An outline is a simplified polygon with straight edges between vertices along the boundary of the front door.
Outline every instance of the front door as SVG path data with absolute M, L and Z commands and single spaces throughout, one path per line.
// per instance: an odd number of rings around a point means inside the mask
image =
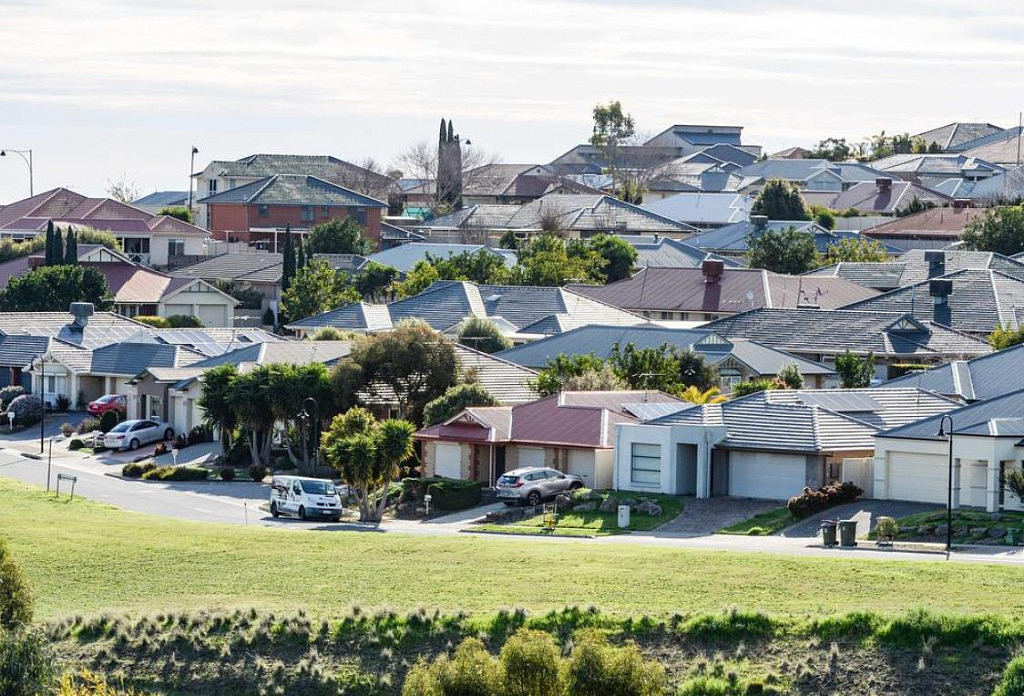
M 495 447 L 495 481 L 505 473 L 505 465 L 506 451 L 505 446 Z

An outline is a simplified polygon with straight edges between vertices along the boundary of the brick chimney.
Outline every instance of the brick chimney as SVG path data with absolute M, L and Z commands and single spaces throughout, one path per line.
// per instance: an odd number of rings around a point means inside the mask
M 764 215 L 751 215 L 749 219 L 753 226 L 754 231 L 763 231 L 767 227 L 768 221 L 768 217 Z
M 887 193 L 891 192 L 893 179 L 889 177 L 878 177 L 875 181 L 877 189 L 881 193 Z
M 714 284 L 720 281 L 724 271 L 724 262 L 709 259 L 702 262 L 701 269 L 706 284 Z
M 940 250 L 933 250 L 924 252 L 924 259 L 928 265 L 928 278 L 931 279 L 945 274 L 945 252 Z

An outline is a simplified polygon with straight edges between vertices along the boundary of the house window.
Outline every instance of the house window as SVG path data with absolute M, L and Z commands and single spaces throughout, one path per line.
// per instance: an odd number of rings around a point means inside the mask
M 259 204 L 258 207 L 258 217 L 269 217 L 269 206 L 265 204 Z
M 153 395 L 148 395 L 148 402 L 149 406 L 147 416 L 150 420 L 163 421 L 163 400 L 161 396 Z
M 123 251 L 127 254 L 148 254 L 150 251 L 150 238 L 139 238 L 123 237 L 121 240 Z
M 185 255 L 185 241 L 182 239 L 168 239 L 168 257 L 181 256 Z
M 301 212 L 301 217 L 302 221 L 310 222 L 314 220 L 314 206 L 303 205 Z
M 217 193 L 217 179 L 210 179 L 208 182 L 208 194 L 213 195 Z
M 734 368 L 724 368 L 719 370 L 719 384 L 723 391 L 727 393 L 732 391 L 735 385 L 741 383 L 743 380 L 742 376 L 738 370 Z
M 630 483 L 650 486 L 660 485 L 661 446 L 657 444 L 637 443 L 631 443 Z
M 711 321 L 715 320 L 716 316 L 714 314 L 708 313 L 704 313 L 703 317 L 704 321 Z
M 327 219 L 328 218 L 330 213 L 329 206 L 322 206 L 321 209 L 321 217 L 325 219 Z
M 365 226 L 367 223 L 367 212 L 365 208 L 349 208 L 349 214 L 352 220 L 358 224 Z
M 673 313 L 669 311 L 661 311 L 660 316 L 661 320 L 671 320 L 673 317 Z

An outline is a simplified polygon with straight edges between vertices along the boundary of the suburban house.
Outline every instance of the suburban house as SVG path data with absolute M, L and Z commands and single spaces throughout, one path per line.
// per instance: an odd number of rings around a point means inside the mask
M 467 281 L 438 281 L 417 295 L 382 305 L 355 303 L 288 324 L 287 328 L 302 336 L 326 327 L 362 332 L 389 330 L 404 319 L 422 319 L 435 329 L 447 334 L 454 334 L 461 322 L 468 317 L 488 318 L 507 328 L 511 338 L 519 342 L 593 323 L 629 325 L 645 323 L 643 318 L 564 288 L 550 287 L 478 285 Z
M 205 230 L 173 217 L 153 214 L 145 210 L 108 198 L 89 198 L 65 188 L 56 188 L 0 208 L 0 237 L 19 241 L 43 235 L 50 221 L 59 227 L 88 228 L 111 233 L 118 241 L 124 253 L 134 262 L 159 268 L 175 265 L 186 259 L 202 256 L 208 235 Z
M 466 253 L 473 254 L 480 252 L 491 254 L 501 259 L 504 264 L 509 267 L 515 265 L 517 258 L 516 252 L 512 250 L 492 247 L 481 244 L 453 244 L 422 242 L 412 242 L 370 254 L 368 260 L 394 268 L 404 274 L 411 270 L 418 262 L 426 260 L 428 255 L 436 259 L 442 259 Z
M 787 276 L 760 269 L 726 267 L 723 262 L 706 260 L 697 268 L 650 267 L 641 269 L 634 276 L 602 286 L 569 284 L 566 289 L 653 320 L 668 321 L 710 321 L 752 309 L 767 307 L 787 308 L 810 307 L 833 309 L 875 296 L 878 292 L 841 278 L 822 276 Z
M 727 267 L 736 267 L 741 265 L 739 261 L 709 253 L 689 243 L 656 235 L 650 236 L 639 236 L 620 235 L 620 239 L 631 245 L 637 251 L 636 268 L 657 267 L 684 268 L 700 268 L 705 261 L 718 261 Z
M 934 143 L 943 152 L 959 152 L 977 141 L 1003 133 L 1006 129 L 989 123 L 967 122 L 954 122 L 914 135 L 911 140 L 920 140 L 930 147 Z
M 771 154 L 768 159 L 806 159 L 811 152 L 810 150 L 799 146 L 792 146 Z
M 673 413 L 655 413 L 641 423 L 620 423 L 615 436 L 615 489 L 705 497 L 722 495 L 783 500 L 800 493 L 805 486 L 818 487 L 834 480 L 855 481 L 870 495 L 875 434 L 956 408 L 956 402 L 909 387 L 901 390 L 768 390 L 723 403 L 686 407 Z
M 754 197 L 769 180 L 778 179 L 784 181 L 797 188 L 803 193 L 817 192 L 822 193 L 829 192 L 836 193 L 845 191 L 861 183 L 872 182 L 878 177 L 884 175 L 865 163 L 832 162 L 822 159 L 766 159 L 747 165 L 733 173 L 740 179 L 733 190 Z
M 138 208 L 155 215 L 165 208 L 187 208 L 189 199 L 189 191 L 157 191 L 132 201 L 131 205 Z
M 751 197 L 735 193 L 704 192 L 680 193 L 654 200 L 647 201 L 640 207 L 662 216 L 703 230 L 712 229 L 747 220 L 754 201 Z
M 552 193 L 601 195 L 603 191 L 579 182 L 544 165 L 496 163 L 483 165 L 462 172 L 462 205 L 489 204 L 523 204 Z M 430 179 L 408 188 L 403 192 L 408 202 L 415 204 L 434 200 L 436 183 Z
M 871 181 L 863 181 L 841 191 L 815 191 L 807 190 L 800 193 L 807 205 L 816 205 L 839 211 L 852 209 L 863 215 L 895 216 L 905 211 L 913 205 L 949 206 L 952 202 L 951 197 L 911 182 L 900 181 L 886 176 L 880 176 Z
M 281 292 L 280 283 L 283 272 L 283 255 L 275 253 L 254 251 L 232 252 L 208 258 L 174 270 L 170 273 L 174 278 L 191 279 L 198 279 L 215 284 L 219 281 L 229 281 L 240 289 L 255 290 L 263 294 L 261 310 L 269 308 L 276 313 L 280 299 Z
M 813 235 L 815 244 L 819 252 L 825 253 L 830 245 L 838 243 L 845 239 L 858 239 L 858 233 L 845 230 L 829 230 L 812 221 L 790 221 L 770 220 L 765 216 L 753 215 L 749 219 L 697 234 L 686 241 L 688 243 L 710 252 L 731 258 L 742 259 L 746 257 L 748 240 L 751 235 L 758 236 L 770 232 L 777 233 L 792 230 Z M 888 246 L 887 251 L 891 254 L 899 254 L 903 250 Z
M 610 488 L 613 481 L 613 456 L 615 424 L 638 421 L 632 409 L 636 406 L 668 404 L 681 407 L 682 402 L 662 392 L 618 391 L 614 392 L 564 392 L 514 406 L 468 408 L 445 422 L 419 430 L 414 436 L 422 447 L 422 475 L 474 480 L 493 485 L 504 472 L 525 467 L 547 467 L 580 476 L 588 488 Z
M 966 181 L 976 181 L 989 178 L 1004 171 L 1003 167 L 976 157 L 953 153 L 934 154 L 928 153 L 909 153 L 907 154 L 896 154 L 871 162 L 873 168 L 903 180 L 912 182 L 933 189 L 939 184 L 952 179 L 960 179 Z
M 1008 375 L 1024 375 L 1024 344 L 1019 344 L 1002 350 L 967 360 L 956 360 L 925 370 L 918 370 L 876 386 L 879 389 L 913 387 L 944 395 L 965 403 L 971 403 L 992 399 L 1016 390 L 1021 386 L 1015 379 L 1007 379 Z
M 199 202 L 208 208 L 209 229 L 216 239 L 264 246 L 272 251 L 279 252 L 284 239 L 282 234 L 289 226 L 295 234 L 303 235 L 315 225 L 336 219 L 348 219 L 359 225 L 375 247 L 379 246 L 381 235 L 381 214 L 387 210 L 387 204 L 315 176 L 294 174 L 277 174 L 203 198 Z
M 211 162 L 201 171 L 194 174 L 196 198 L 199 202 L 197 219 L 202 221 L 208 229 L 212 229 L 209 211 L 202 199 L 280 174 L 311 176 L 380 201 L 389 201 L 399 190 L 397 183 L 392 178 L 364 167 L 327 155 L 255 154 L 235 160 L 216 160 Z
M 897 374 L 898 366 L 909 364 L 929 366 L 953 360 L 971 358 L 991 352 L 989 344 L 981 339 L 905 313 L 870 310 L 837 309 L 833 310 L 803 308 L 793 309 L 765 309 L 753 310 L 714 321 L 702 327 L 728 339 L 745 338 L 833 367 L 836 357 L 849 350 L 854 355 L 865 356 L 869 353 L 874 355 L 876 379 L 883 381 Z
M 831 368 L 769 347 L 754 341 L 743 339 L 727 340 L 712 332 L 700 329 L 684 329 L 666 328 L 649 324 L 629 327 L 617 326 L 587 325 L 499 352 L 495 356 L 523 366 L 538 370 L 543 369 L 558 356 L 591 355 L 606 360 L 611 357 L 615 344 L 622 348 L 631 343 L 638 349 L 657 348 L 664 344 L 680 350 L 691 350 L 699 354 L 718 371 L 720 389 L 728 394 L 736 383 L 759 378 L 774 378 L 786 366 L 795 364 L 810 387 L 824 387 L 835 381 L 835 371 Z
M 884 292 L 921 283 L 927 280 L 964 270 L 991 270 L 1024 281 L 1024 262 L 997 253 L 953 250 L 933 250 L 913 249 L 890 261 L 882 262 L 842 262 L 810 271 L 806 275 L 840 277 L 863 286 Z
M 968 204 L 979 207 L 999 205 L 1006 202 L 1012 202 L 1024 199 L 1024 165 L 1008 163 L 1004 171 L 987 178 L 977 179 L 951 178 L 935 185 L 933 189 L 954 199 L 954 206 Z
M 843 309 L 856 310 L 873 310 L 905 314 L 962 332 L 983 338 L 1000 326 L 1015 329 L 1019 326 L 1018 310 L 1024 305 L 1024 280 L 990 269 L 963 269 L 906 286 L 848 305 Z
M 861 231 L 862 236 L 904 249 L 939 250 L 958 242 L 967 224 L 986 215 L 984 210 L 963 205 L 955 200 L 951 207 L 935 207 L 888 221 Z
M 941 416 L 936 415 L 905 426 L 885 430 L 875 437 L 873 497 L 880 499 L 907 500 L 945 505 L 951 488 L 953 508 L 976 507 L 994 513 L 1004 509 L 1022 510 L 1024 505 L 1003 483 L 1006 471 L 1021 468 L 1024 450 L 1024 390 L 1016 390 L 950 411 L 944 430 L 940 435 Z M 949 484 L 950 456 L 952 456 L 952 488 Z M 950 427 L 952 431 L 952 454 L 950 450 Z
M 1021 163 L 1022 141 L 1024 137 L 1024 128 L 1017 126 L 975 140 L 963 145 L 963 155 L 979 158 L 998 165 L 1009 166 L 1017 166 Z
M 488 244 L 495 247 L 503 234 L 511 232 L 524 239 L 544 231 L 557 232 L 571 238 L 586 238 L 602 233 L 629 235 L 655 234 L 682 239 L 695 232 L 695 228 L 607 195 L 549 194 L 523 205 L 472 205 L 422 224 L 416 230 L 427 235 L 430 241 L 446 241 Z

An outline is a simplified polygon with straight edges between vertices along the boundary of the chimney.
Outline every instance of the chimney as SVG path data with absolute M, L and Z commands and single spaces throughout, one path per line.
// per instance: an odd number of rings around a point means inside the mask
M 888 177 L 880 177 L 875 180 L 877 189 L 881 193 L 887 193 L 891 191 L 892 187 L 892 178 Z
M 763 231 L 767 227 L 768 221 L 768 217 L 764 215 L 750 215 L 750 221 L 753 225 L 754 231 Z
M 931 279 L 945 274 L 945 252 L 940 250 L 933 250 L 924 252 L 924 259 L 928 264 L 928 278 Z
M 972 203 L 971 199 L 965 198 L 957 198 L 953 200 L 952 205 L 953 209 L 958 209 L 956 210 L 964 209 L 972 207 Z
M 77 329 L 83 329 L 87 326 L 89 319 L 94 313 L 94 307 L 92 303 L 84 302 L 75 302 L 70 304 L 70 313 L 73 317 L 72 326 Z
M 723 274 L 724 270 L 724 262 L 712 260 L 704 260 L 701 266 L 701 270 L 706 284 L 713 284 L 718 282 Z
M 946 279 L 933 279 L 929 281 L 929 293 L 932 297 L 934 306 L 940 306 L 948 303 L 948 297 L 953 293 L 953 285 L 952 280 Z

